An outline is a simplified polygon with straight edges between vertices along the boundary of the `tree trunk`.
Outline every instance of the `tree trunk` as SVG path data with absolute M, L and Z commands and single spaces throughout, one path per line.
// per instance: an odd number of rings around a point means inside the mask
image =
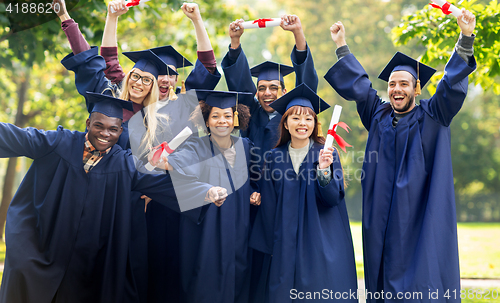
M 10 158 L 8 162 L 7 168 L 4 179 L 4 183 L 2 193 L 2 198 L 0 208 L 0 238 L 4 240 L 4 229 L 7 215 L 7 211 L 13 196 L 14 185 L 16 173 L 16 166 L 19 158 Z M 30 67 L 24 68 L 19 67 L 19 73 L 20 77 L 17 78 L 20 82 L 17 90 L 18 102 L 16 117 L 14 124 L 21 128 L 24 127 L 27 122 L 26 115 L 23 114 L 23 107 L 27 97 L 27 92 L 29 87 Z

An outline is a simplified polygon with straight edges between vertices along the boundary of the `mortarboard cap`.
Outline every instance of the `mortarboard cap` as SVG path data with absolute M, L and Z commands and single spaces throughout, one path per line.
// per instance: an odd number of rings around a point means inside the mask
M 183 68 L 183 67 L 192 66 L 192 63 L 189 61 L 172 47 L 173 46 L 167 45 L 169 46 L 165 46 L 153 48 L 150 50 L 154 53 L 168 65 L 172 65 L 176 67 L 176 69 Z
M 420 80 L 420 86 L 424 87 L 425 85 L 436 71 L 435 69 L 424 64 L 400 52 L 397 52 L 385 67 L 378 77 L 380 79 L 388 82 L 391 74 L 396 71 L 406 71 L 410 73 L 416 80 Z
M 290 66 L 285 65 L 269 61 L 260 64 L 250 69 L 252 76 L 258 78 L 257 82 L 264 80 L 269 81 L 276 80 L 283 81 L 283 77 L 293 72 L 294 72 L 294 68 Z
M 199 100 L 204 100 L 206 104 L 207 104 L 213 107 L 223 108 L 222 109 L 231 107 L 236 106 L 238 99 L 238 103 L 245 98 L 244 104 L 248 104 L 253 101 L 254 95 L 250 93 L 238 92 L 217 91 L 209 90 L 200 90 L 196 90 Z
M 275 110 L 282 115 L 292 106 L 301 106 L 310 108 L 317 114 L 331 107 L 312 90 L 305 84 L 303 83 L 298 86 L 281 97 L 269 105 Z
M 90 92 L 86 92 L 87 101 L 91 104 L 93 104 L 93 109 L 92 107 L 91 113 L 95 112 L 99 112 L 109 117 L 113 117 L 118 118 L 123 120 L 123 108 L 133 112 L 133 106 L 131 101 L 127 101 L 107 95 L 96 93 Z
M 134 68 L 137 68 L 144 72 L 148 72 L 152 74 L 156 78 L 158 78 L 158 75 L 163 75 L 170 74 L 179 75 L 174 70 L 167 66 L 167 64 L 154 53 L 150 49 L 146 50 L 129 52 L 122 53 L 135 63 Z

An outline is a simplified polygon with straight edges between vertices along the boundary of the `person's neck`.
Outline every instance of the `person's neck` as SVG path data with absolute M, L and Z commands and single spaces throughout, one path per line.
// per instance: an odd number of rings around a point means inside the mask
M 305 139 L 299 139 L 292 137 L 290 146 L 295 149 L 298 149 L 303 148 L 308 145 L 309 145 L 309 138 Z
M 231 147 L 232 143 L 231 136 L 220 137 L 214 136 L 212 134 L 211 138 L 219 147 L 223 149 L 227 149 Z

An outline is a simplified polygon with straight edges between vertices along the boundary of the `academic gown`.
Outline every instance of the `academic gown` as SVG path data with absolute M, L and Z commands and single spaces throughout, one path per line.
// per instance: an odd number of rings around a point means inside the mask
M 247 130 L 241 132 L 241 136 L 249 138 L 253 142 L 255 146 L 254 150 L 258 156 L 258 162 L 262 164 L 264 161 L 264 153 L 271 150 L 277 144 L 279 137 L 278 127 L 282 116 L 278 113 L 270 120 L 268 113 L 261 108 L 259 101 L 255 98 L 249 103 L 241 102 L 249 107 L 251 116 Z M 224 72 L 229 91 L 248 92 L 255 94 L 257 90 L 253 81 L 248 62 L 242 49 L 235 63 L 229 57 L 229 53 L 225 56 L 221 64 Z M 296 86 L 305 83 L 316 92 L 318 84 L 318 78 L 314 68 L 314 64 L 311 52 L 307 45 L 306 53 L 306 57 L 301 63 L 297 57 L 297 50 L 295 45 L 290 57 L 296 74 Z
M 344 198 L 344 184 L 341 165 L 338 154 L 334 154 L 334 161 L 331 166 L 332 180 L 323 188 L 317 179 L 317 169 L 319 152 L 322 146 L 314 142 L 300 167 L 298 174 L 294 171 L 288 150 L 288 144 L 273 149 L 267 157 L 260 184 L 262 200 L 252 232 L 250 240 L 250 247 L 266 254 L 255 302 L 263 303 L 302 302 L 322 302 L 326 299 L 334 301 L 336 292 L 349 294 L 357 292 L 357 284 L 354 252 L 347 211 Z M 344 294 L 343 302 L 357 302 L 357 299 Z
M 175 191 L 180 205 L 195 207 L 204 201 L 207 191 L 214 186 L 220 186 L 227 189 L 228 195 L 222 206 L 218 208 L 214 203 L 204 202 L 209 204 L 206 214 L 201 223 L 197 224 L 188 218 L 181 216 L 180 225 L 180 279 L 182 287 L 181 302 L 211 303 L 215 302 L 226 303 L 243 303 L 248 302 L 250 278 L 250 256 L 248 248 L 248 239 L 250 231 L 250 194 L 258 188 L 252 187 L 249 170 L 252 163 L 250 154 L 251 142 L 245 138 L 232 137 L 236 151 L 236 161 L 232 168 L 219 150 L 211 141 L 209 135 L 201 138 L 193 138 L 184 144 L 175 152 L 169 156 L 169 162 L 174 169 L 171 173 L 173 184 L 176 185 L 176 174 L 192 178 L 192 189 L 188 192 Z
M 178 259 L 176 251 L 178 251 L 178 230 L 179 214 L 167 208 L 155 201 L 151 201 L 148 205 L 149 210 L 146 215 L 134 212 L 132 221 L 135 226 L 130 233 L 134 243 L 131 249 L 136 265 L 134 266 L 136 279 L 135 280 L 141 290 L 141 302 L 166 302 L 178 302 L 178 291 L 179 287 L 178 278 Z M 112 84 L 105 76 L 106 63 L 104 58 L 98 54 L 98 47 L 92 47 L 91 49 L 76 55 L 72 53 L 66 56 L 61 62 L 67 69 L 75 72 L 75 84 L 80 94 L 86 98 L 86 91 L 103 93 L 105 89 L 109 88 L 116 92 L 122 84 Z M 192 103 L 185 104 L 180 101 L 170 100 L 164 109 L 171 113 L 171 120 L 170 125 L 172 129 L 166 135 L 168 140 L 172 138 L 186 126 L 190 126 L 195 131 L 194 125 L 188 121 L 192 108 Z M 214 89 L 221 77 L 218 71 L 211 75 L 198 59 L 195 66 L 186 79 L 185 85 L 187 90 L 194 89 Z M 145 130 L 144 124 L 125 121 L 122 125 L 123 131 L 117 143 L 124 149 L 130 148 L 130 131 L 135 132 Z M 144 199 L 141 199 L 142 193 L 138 192 L 132 192 L 132 199 L 135 209 L 144 209 Z M 86 101 L 87 109 L 91 112 L 93 106 Z M 131 122 L 136 129 L 128 129 Z M 177 93 L 180 93 L 180 88 L 177 88 Z M 147 258 L 153 258 L 150 262 Z M 154 250 L 148 253 L 149 249 Z M 148 274 L 148 270 L 153 272 Z M 112 94 L 108 91 L 104 92 Z
M 389 103 L 384 103 L 373 89 L 366 73 L 354 56 L 350 54 L 338 61 L 324 77 L 344 99 L 356 101 L 359 115 L 364 126 L 369 132 L 363 168 L 364 173 L 362 181 L 363 195 L 363 249 L 366 287 L 369 292 L 391 292 L 392 300 L 386 296 L 385 302 L 429 302 L 429 292 L 439 292 L 439 299 L 431 302 L 460 302 L 459 296 L 455 299 L 451 292 L 460 292 L 460 281 L 457 238 L 457 229 L 450 145 L 450 132 L 449 125 L 463 104 L 468 88 L 468 75 L 477 67 L 473 56 L 467 64 L 455 51 L 445 67 L 445 73 L 437 88 L 436 93 L 429 99 L 424 99 L 407 115 L 400 119 L 396 127 L 392 126 L 394 112 Z M 395 300 L 398 292 L 406 293 L 422 292 L 422 300 Z M 443 296 L 447 290 L 450 297 L 448 301 Z M 375 297 L 367 302 L 382 302 Z
M 155 176 L 137 173 L 133 157 L 129 151 L 124 151 L 116 144 L 90 172 L 86 173 L 82 164 L 85 133 L 68 131 L 60 127 L 55 131 L 43 131 L 31 128 L 20 129 L 10 124 L 0 123 L 0 157 L 26 156 L 34 160 L 12 201 L 8 211 L 6 229 L 6 257 L 0 296 L 0 302 L 38 302 L 42 303 L 63 302 L 138 302 L 138 295 L 131 269 L 133 265 L 129 252 L 132 211 L 130 195 L 131 190 L 140 191 L 173 207 L 178 207 L 170 177 L 166 174 Z

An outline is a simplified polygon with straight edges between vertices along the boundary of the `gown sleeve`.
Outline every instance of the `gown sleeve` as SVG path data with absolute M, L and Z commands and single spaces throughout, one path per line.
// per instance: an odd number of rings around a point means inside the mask
M 274 238 L 274 230 L 277 202 L 277 197 L 273 179 L 271 175 L 272 169 L 272 154 L 267 154 L 259 184 L 261 196 L 261 204 L 258 209 L 250 238 L 249 245 L 252 248 L 267 254 L 272 254 Z
M 72 53 L 66 56 L 61 62 L 65 68 L 74 72 L 75 74 L 75 84 L 79 93 L 86 98 L 86 103 L 88 111 L 91 112 L 92 107 L 87 100 L 86 93 L 88 91 L 96 93 L 103 93 L 106 89 L 110 89 L 116 92 L 117 86 L 112 84 L 105 76 L 104 71 L 106 68 L 106 63 L 103 57 L 98 55 L 98 48 L 95 46 L 88 50 L 75 55 Z
M 429 99 L 421 100 L 421 106 L 435 121 L 444 126 L 449 126 L 453 118 L 461 108 L 466 96 L 468 88 L 468 75 L 474 71 L 476 67 L 476 62 L 474 57 L 471 57 L 467 64 L 455 51 L 445 67 L 445 73 L 438 85 L 435 94 Z
M 312 55 L 308 45 L 307 45 L 305 56 L 298 51 L 294 45 L 291 55 L 291 60 L 295 71 L 296 77 L 296 82 L 295 87 L 303 83 L 304 83 L 315 92 L 317 91 L 318 83 L 318 77 L 315 69 Z
M 41 158 L 54 150 L 62 137 L 63 129 L 60 125 L 56 131 L 45 131 L 30 127 L 22 129 L 12 124 L 6 123 L 0 123 L 0 157 L 4 158 L 24 156 L 33 159 Z
M 340 161 L 337 151 L 335 151 L 336 155 L 334 153 L 334 161 L 330 167 L 332 180 L 325 186 L 321 186 L 319 179 L 315 182 L 315 190 L 318 203 L 326 207 L 333 207 L 338 205 L 340 201 L 344 200 L 344 183 L 342 167 Z M 317 164 L 314 166 L 317 167 Z
M 372 88 L 372 84 L 367 74 L 364 69 L 354 56 L 352 53 L 339 60 L 334 66 L 333 65 L 324 77 L 327 81 L 336 91 L 340 96 L 349 101 L 356 101 L 358 113 L 365 128 L 369 131 L 370 129 L 371 121 L 379 106 L 384 104 L 378 95 L 376 90 Z

